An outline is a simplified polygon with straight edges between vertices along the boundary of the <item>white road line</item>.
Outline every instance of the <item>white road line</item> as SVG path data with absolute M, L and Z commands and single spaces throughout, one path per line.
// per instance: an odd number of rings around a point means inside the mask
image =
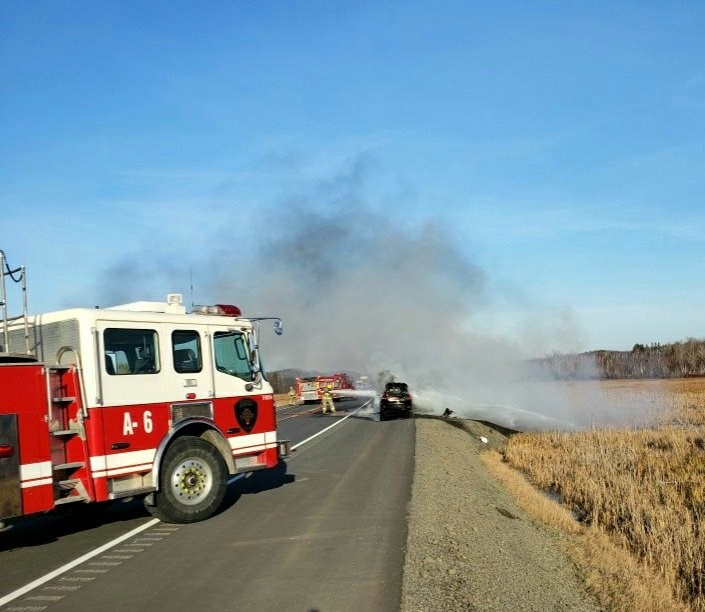
M 5 596 L 0 599 L 0 607 L 12 601 L 43 584 L 53 579 L 122 542 L 147 529 L 159 523 L 159 519 L 152 519 L 141 526 L 93 550 L 36 580 L 24 586 Z
M 321 435 L 327 431 L 340 424 L 355 414 L 370 403 L 371 403 L 372 399 L 370 400 L 358 408 L 348 415 L 339 420 L 322 430 L 295 445 L 291 446 L 292 451 L 301 446 Z
M 81 564 L 141 532 L 159 523 L 159 519 L 153 519 L 143 525 L 93 550 L 36 580 L 16 590 L 0 599 L 0 607 L 10 602 Z M 371 399 L 346 416 L 320 431 L 291 447 L 291 451 L 307 443 L 348 419 L 370 403 Z M 244 474 L 239 474 L 228 480 L 228 485 L 244 477 Z M 143 546 L 152 544 L 144 541 L 148 538 L 143 538 L 138 545 Z M 86 570 L 86 573 L 98 572 L 102 570 Z M 125 550 L 124 552 L 133 552 L 132 548 L 130 551 Z

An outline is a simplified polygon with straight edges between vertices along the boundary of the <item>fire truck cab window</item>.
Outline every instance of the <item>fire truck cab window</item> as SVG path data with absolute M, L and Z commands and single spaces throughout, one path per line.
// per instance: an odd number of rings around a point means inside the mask
M 158 347 L 158 339 L 156 331 L 144 329 L 123 329 L 114 328 L 105 330 L 103 336 L 105 364 L 106 372 L 111 375 L 154 374 L 160 371 Z
M 186 330 L 177 330 L 172 333 L 172 340 L 173 362 L 175 371 L 179 373 L 193 373 L 202 371 L 202 363 L 200 339 L 198 332 Z
M 253 379 L 253 373 L 250 362 L 248 358 L 247 346 L 242 334 L 235 332 L 216 332 L 214 336 L 214 349 L 216 368 L 219 371 L 242 379 L 249 382 Z

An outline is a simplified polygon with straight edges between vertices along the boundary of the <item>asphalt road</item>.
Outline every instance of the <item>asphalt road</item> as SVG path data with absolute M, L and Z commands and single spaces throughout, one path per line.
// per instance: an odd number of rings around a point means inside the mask
M 246 610 L 398 610 L 406 532 L 406 511 L 413 473 L 414 425 L 412 420 L 381 422 L 355 415 L 310 441 L 305 440 L 342 419 L 362 402 L 353 400 L 339 403 L 336 416 L 307 413 L 316 406 L 283 409 L 279 414 L 279 436 L 302 444 L 280 468 L 255 474 L 231 484 L 222 512 L 207 521 L 192 525 L 156 524 L 0 607 L 3 612 L 15 610 L 151 610 L 155 609 Z M 51 516 L 25 521 L 8 533 L 0 534 L 0 598 L 95 548 L 152 520 L 138 504 L 114 505 L 92 516 L 72 519 Z

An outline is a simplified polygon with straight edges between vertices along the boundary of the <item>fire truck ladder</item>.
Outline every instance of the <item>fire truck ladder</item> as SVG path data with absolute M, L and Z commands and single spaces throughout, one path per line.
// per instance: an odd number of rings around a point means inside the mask
M 52 438 L 51 443 L 55 505 L 90 501 L 91 497 L 85 486 L 88 473 L 86 463 L 87 453 L 83 420 L 84 415 L 81 406 L 78 384 L 74 365 L 54 365 L 48 367 L 47 383 L 49 394 L 49 427 Z
M 20 319 L 24 320 L 25 353 L 31 355 L 29 344 L 28 311 L 27 306 L 26 271 L 24 266 L 11 269 L 7 262 L 6 253 L 0 249 L 0 306 L 2 313 L 2 344 L 0 347 L 0 353 L 10 353 L 9 323 Z M 6 277 L 9 277 L 14 283 L 21 283 L 23 310 L 22 315 L 12 316 L 8 316 L 7 302 Z

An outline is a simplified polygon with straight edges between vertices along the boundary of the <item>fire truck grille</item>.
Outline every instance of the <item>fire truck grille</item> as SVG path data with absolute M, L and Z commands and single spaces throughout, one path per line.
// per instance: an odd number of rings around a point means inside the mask
M 187 418 L 200 417 L 211 419 L 213 418 L 213 406 L 211 402 L 197 402 L 199 403 L 177 404 L 171 405 L 171 415 L 172 425 Z

